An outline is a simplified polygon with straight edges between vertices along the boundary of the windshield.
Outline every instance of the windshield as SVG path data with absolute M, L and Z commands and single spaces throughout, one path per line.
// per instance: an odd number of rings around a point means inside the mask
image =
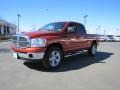
M 51 23 L 46 25 L 39 29 L 39 30 L 50 31 L 61 31 L 64 27 L 65 23 L 63 22 L 59 22 L 55 23 Z

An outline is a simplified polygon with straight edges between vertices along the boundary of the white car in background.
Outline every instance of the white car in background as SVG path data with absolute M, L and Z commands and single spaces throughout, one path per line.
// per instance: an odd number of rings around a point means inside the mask
M 106 36 L 102 35 L 99 37 L 100 42 L 101 41 L 106 41 Z
M 114 36 L 112 35 L 107 35 L 106 37 L 106 41 L 115 41 Z
M 120 41 L 120 36 L 116 36 L 114 37 L 115 41 Z

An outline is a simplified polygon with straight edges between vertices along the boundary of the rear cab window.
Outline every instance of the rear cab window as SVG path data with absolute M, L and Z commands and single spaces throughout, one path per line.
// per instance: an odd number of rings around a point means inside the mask
M 78 34 L 81 35 L 85 35 L 86 33 L 85 27 L 81 24 L 77 23 L 76 25 L 78 30 Z

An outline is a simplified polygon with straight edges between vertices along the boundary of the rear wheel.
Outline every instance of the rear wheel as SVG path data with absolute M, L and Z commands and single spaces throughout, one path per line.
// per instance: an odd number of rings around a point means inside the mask
M 97 46 L 96 43 L 93 43 L 89 49 L 88 50 L 88 55 L 90 56 L 94 56 L 95 55 L 97 50 Z
M 50 47 L 49 50 L 48 49 L 43 60 L 43 66 L 47 69 L 56 69 L 60 64 L 63 57 L 62 50 L 60 48 L 56 47 Z

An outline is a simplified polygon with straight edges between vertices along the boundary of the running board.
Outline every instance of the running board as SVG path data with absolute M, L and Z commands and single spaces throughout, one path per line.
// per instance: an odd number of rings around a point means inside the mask
M 68 53 L 63 57 L 69 57 L 81 54 L 86 52 L 88 50 L 81 50 L 83 51 L 79 51 L 75 53 Z

